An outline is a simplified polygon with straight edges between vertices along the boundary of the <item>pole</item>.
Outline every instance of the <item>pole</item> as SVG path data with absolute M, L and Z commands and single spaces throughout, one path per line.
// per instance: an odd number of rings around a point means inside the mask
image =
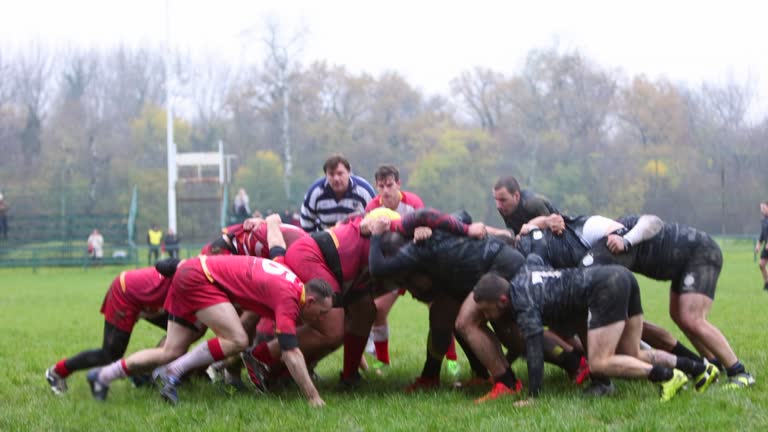
M 177 168 L 176 163 L 176 150 L 174 140 L 172 108 L 171 97 L 171 73 L 170 58 L 171 54 L 170 23 L 170 0 L 166 0 L 166 42 L 165 65 L 166 108 L 167 120 L 167 167 L 168 189 L 168 228 L 177 233 L 176 196 L 176 183 L 177 177 L 176 172 Z

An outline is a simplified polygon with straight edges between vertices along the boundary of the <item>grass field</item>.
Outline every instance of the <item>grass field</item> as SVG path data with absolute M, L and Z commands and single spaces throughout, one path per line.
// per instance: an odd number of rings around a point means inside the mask
M 357 393 L 340 393 L 334 390 L 342 361 L 339 352 L 319 365 L 318 372 L 324 379 L 319 388 L 328 406 L 318 410 L 310 409 L 295 388 L 272 395 L 241 394 L 229 396 L 201 378 L 186 384 L 180 389 L 181 404 L 175 408 L 165 405 L 155 389 L 133 389 L 127 381 L 113 383 L 107 403 L 92 401 L 83 372 L 69 377 L 69 391 L 64 397 L 53 396 L 44 378 L 44 370 L 60 358 L 100 345 L 104 320 L 98 311 L 108 285 L 121 268 L 113 267 L 83 269 L 0 269 L 0 315 L 3 319 L 0 341 L 0 431 L 223 430 L 561 430 L 658 430 L 755 431 L 768 430 L 768 393 L 766 389 L 768 301 L 748 244 L 724 244 L 725 264 L 710 319 L 727 335 L 738 356 L 757 379 L 757 386 L 743 391 L 728 391 L 715 384 L 705 395 L 686 390 L 668 404 L 659 403 L 655 387 L 644 381 L 618 381 L 616 396 L 596 400 L 581 398 L 580 389 L 570 385 L 562 372 L 548 366 L 543 396 L 531 407 L 515 408 L 509 399 L 476 406 L 471 401 L 487 388 L 468 391 L 452 391 L 448 385 L 437 391 L 406 396 L 401 390 L 420 372 L 424 356 L 427 319 L 425 307 L 403 296 L 390 315 L 392 366 L 383 377 L 371 376 Z M 668 286 L 643 279 L 641 283 L 645 316 L 680 335 L 667 316 Z M 129 353 L 156 343 L 162 332 L 145 323 L 138 323 L 128 349 Z M 518 361 L 513 368 L 526 381 L 524 361 Z M 462 360 L 463 373 L 470 369 Z

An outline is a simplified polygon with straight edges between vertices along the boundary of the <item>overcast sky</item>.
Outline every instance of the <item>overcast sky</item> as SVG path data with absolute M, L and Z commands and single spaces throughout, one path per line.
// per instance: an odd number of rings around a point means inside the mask
M 557 42 L 561 48 L 576 49 L 605 68 L 618 68 L 631 75 L 643 73 L 654 79 L 662 76 L 695 87 L 703 81 L 723 83 L 731 79 L 741 83 L 751 82 L 759 97 L 753 102 L 755 111 L 768 113 L 768 17 L 768 7 L 757 1 L 702 2 L 659 0 L 633 1 L 559 0 L 515 1 L 340 0 L 217 0 L 169 0 L 172 45 L 200 55 L 216 53 L 236 65 L 263 57 L 259 40 L 267 17 L 277 20 L 287 33 L 308 29 L 301 58 L 304 65 L 318 59 L 376 75 L 386 70 L 396 70 L 427 93 L 447 93 L 449 81 L 463 71 L 481 65 L 509 75 L 519 71 L 526 54 L 533 48 L 548 48 Z M 0 9 L 0 46 L 21 47 L 34 40 L 56 47 L 72 46 L 103 47 L 121 43 L 162 45 L 166 37 L 166 11 L 164 0 L 67 0 L 63 1 L 5 0 Z

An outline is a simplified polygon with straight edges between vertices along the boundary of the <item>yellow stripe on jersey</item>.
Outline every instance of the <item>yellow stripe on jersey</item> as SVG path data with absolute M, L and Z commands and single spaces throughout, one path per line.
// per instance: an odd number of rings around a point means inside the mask
M 200 258 L 201 265 L 205 275 L 207 279 L 210 283 L 214 283 L 214 279 L 211 274 L 206 264 L 207 256 L 201 255 Z
M 122 291 L 125 292 L 126 290 L 126 283 L 125 279 L 126 275 L 126 271 L 124 271 L 120 273 L 119 278 Z

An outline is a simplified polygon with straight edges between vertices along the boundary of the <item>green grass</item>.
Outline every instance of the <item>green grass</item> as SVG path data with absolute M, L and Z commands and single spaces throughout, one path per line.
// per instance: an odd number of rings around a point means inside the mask
M 0 431 L 92 430 L 97 431 L 126 430 L 467 430 L 733 430 L 754 431 L 768 428 L 768 394 L 765 390 L 768 361 L 765 313 L 768 303 L 749 245 L 726 244 L 725 265 L 710 318 L 727 336 L 738 355 L 757 379 L 757 387 L 738 392 L 727 391 L 716 385 L 703 395 L 689 389 L 667 404 L 658 403 L 655 387 L 644 381 L 617 381 L 617 395 L 599 400 L 584 399 L 559 370 L 548 366 L 543 397 L 530 407 L 514 408 L 508 399 L 475 407 L 471 400 L 481 392 L 461 392 L 448 389 L 414 395 L 404 395 L 402 390 L 421 370 L 427 321 L 426 308 L 405 296 L 398 301 L 391 316 L 391 350 L 394 364 L 384 377 L 370 376 L 366 385 L 356 393 L 339 393 L 334 390 L 342 360 L 338 353 L 323 362 L 317 370 L 324 380 L 319 389 L 328 405 L 322 410 L 311 410 L 295 388 L 268 397 L 251 394 L 227 396 L 201 378 L 184 385 L 179 392 L 183 402 L 175 409 L 163 404 L 155 389 L 134 389 L 125 380 L 113 384 L 107 403 L 97 403 L 91 399 L 84 373 L 76 373 L 68 379 L 70 390 L 64 397 L 54 397 L 43 378 L 44 369 L 63 357 L 101 344 L 103 318 L 98 311 L 108 284 L 121 268 L 113 267 L 83 269 L 0 269 L 0 315 L 3 319 L 0 343 Z M 668 285 L 642 280 L 644 309 L 648 318 L 670 329 L 679 338 L 680 332 L 672 325 L 667 313 Z M 129 347 L 129 353 L 155 344 L 163 332 L 145 323 L 138 323 Z M 513 366 L 523 380 L 526 376 L 524 362 L 519 361 Z M 463 371 L 470 369 L 462 360 Z

